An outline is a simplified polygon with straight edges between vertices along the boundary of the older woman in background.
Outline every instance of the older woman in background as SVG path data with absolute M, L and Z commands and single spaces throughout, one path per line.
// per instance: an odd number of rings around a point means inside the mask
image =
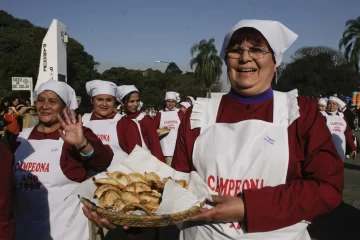
M 16 239 L 23 240 L 23 239 L 88 240 L 88 222 L 82 213 L 77 196 L 71 196 L 65 199 L 80 183 L 88 178 L 87 172 L 91 170 L 97 172 L 105 170 L 110 164 L 113 154 L 110 148 L 105 147 L 91 130 L 82 126 L 81 118 L 75 119 L 75 114 L 72 110 L 77 108 L 76 98 L 74 90 L 64 82 L 50 80 L 40 85 L 36 90 L 37 100 L 36 107 L 39 118 L 39 124 L 32 128 L 25 129 L 19 136 L 20 145 L 15 154 L 15 164 L 13 169 L 15 177 L 16 200 L 15 211 Z

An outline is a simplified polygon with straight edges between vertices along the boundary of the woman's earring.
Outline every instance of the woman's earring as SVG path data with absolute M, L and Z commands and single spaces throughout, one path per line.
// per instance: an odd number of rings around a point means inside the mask
M 278 75 L 276 71 L 275 73 L 275 81 L 276 85 L 278 81 Z

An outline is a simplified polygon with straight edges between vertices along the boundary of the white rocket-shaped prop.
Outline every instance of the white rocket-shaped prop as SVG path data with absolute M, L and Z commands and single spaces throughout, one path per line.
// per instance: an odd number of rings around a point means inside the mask
M 43 40 L 41 47 L 41 53 L 39 69 L 38 77 L 36 83 L 35 90 L 43 83 L 50 79 L 67 82 L 67 57 L 66 44 L 68 41 L 68 36 L 66 32 L 66 26 L 60 22 L 58 20 L 54 19 L 51 24 L 46 35 Z

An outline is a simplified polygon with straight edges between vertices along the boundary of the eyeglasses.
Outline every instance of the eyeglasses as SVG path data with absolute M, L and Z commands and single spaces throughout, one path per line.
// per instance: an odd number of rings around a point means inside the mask
M 254 47 L 246 50 L 247 49 L 239 48 L 235 48 L 227 50 L 227 57 L 233 59 L 239 59 L 242 55 L 244 52 L 248 52 L 249 56 L 254 60 L 260 59 L 264 58 L 265 54 L 270 53 L 272 52 L 268 49 Z

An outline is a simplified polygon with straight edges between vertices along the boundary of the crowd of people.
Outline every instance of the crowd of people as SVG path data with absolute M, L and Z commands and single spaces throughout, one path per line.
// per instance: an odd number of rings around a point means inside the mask
M 318 110 L 318 102 L 308 97 L 298 95 L 297 89 L 286 93 L 275 91 L 271 88 L 284 53 L 297 38 L 296 34 L 277 21 L 252 20 L 241 20 L 225 36 L 220 55 L 225 62 L 231 89 L 226 95 L 210 98 L 181 97 L 177 92 L 169 91 L 164 95 L 164 108 L 157 112 L 153 109 L 141 110 L 141 92 L 133 85 L 118 86 L 110 81 L 94 80 L 87 82 L 85 87 L 92 104 L 92 112 L 82 114 L 76 112 L 81 99 L 77 98 L 74 90 L 67 83 L 54 80 L 43 81 L 35 90 L 37 123 L 29 119 L 29 128 L 11 127 L 20 114 L 16 103 L 7 102 L 8 109 L 6 131 L 11 130 L 18 145 L 12 146 L 13 154 L 0 143 L 5 168 L 0 169 L 0 176 L 7 181 L 0 193 L 0 238 L 7 239 L 41 239 L 68 240 L 127 239 L 134 236 L 140 239 L 194 239 L 199 240 L 224 239 L 268 239 L 311 240 L 307 230 L 308 224 L 317 216 L 335 209 L 342 201 L 344 165 L 344 143 L 349 141 L 350 154 L 355 158 L 356 152 L 353 141 L 348 140 L 348 125 L 340 111 L 340 102 L 334 98 L 329 98 L 324 109 Z M 199 213 L 170 233 L 162 234 L 163 228 L 140 230 L 114 225 L 86 207 L 81 207 L 77 196 L 68 196 L 79 184 L 95 174 L 105 171 L 109 166 L 121 163 L 132 151 L 137 144 L 161 161 L 178 171 L 189 173 L 194 170 L 207 185 L 212 197 L 211 204 L 201 209 Z M 117 231 L 122 235 L 111 234 Z M 160 130 L 167 130 L 163 135 Z

